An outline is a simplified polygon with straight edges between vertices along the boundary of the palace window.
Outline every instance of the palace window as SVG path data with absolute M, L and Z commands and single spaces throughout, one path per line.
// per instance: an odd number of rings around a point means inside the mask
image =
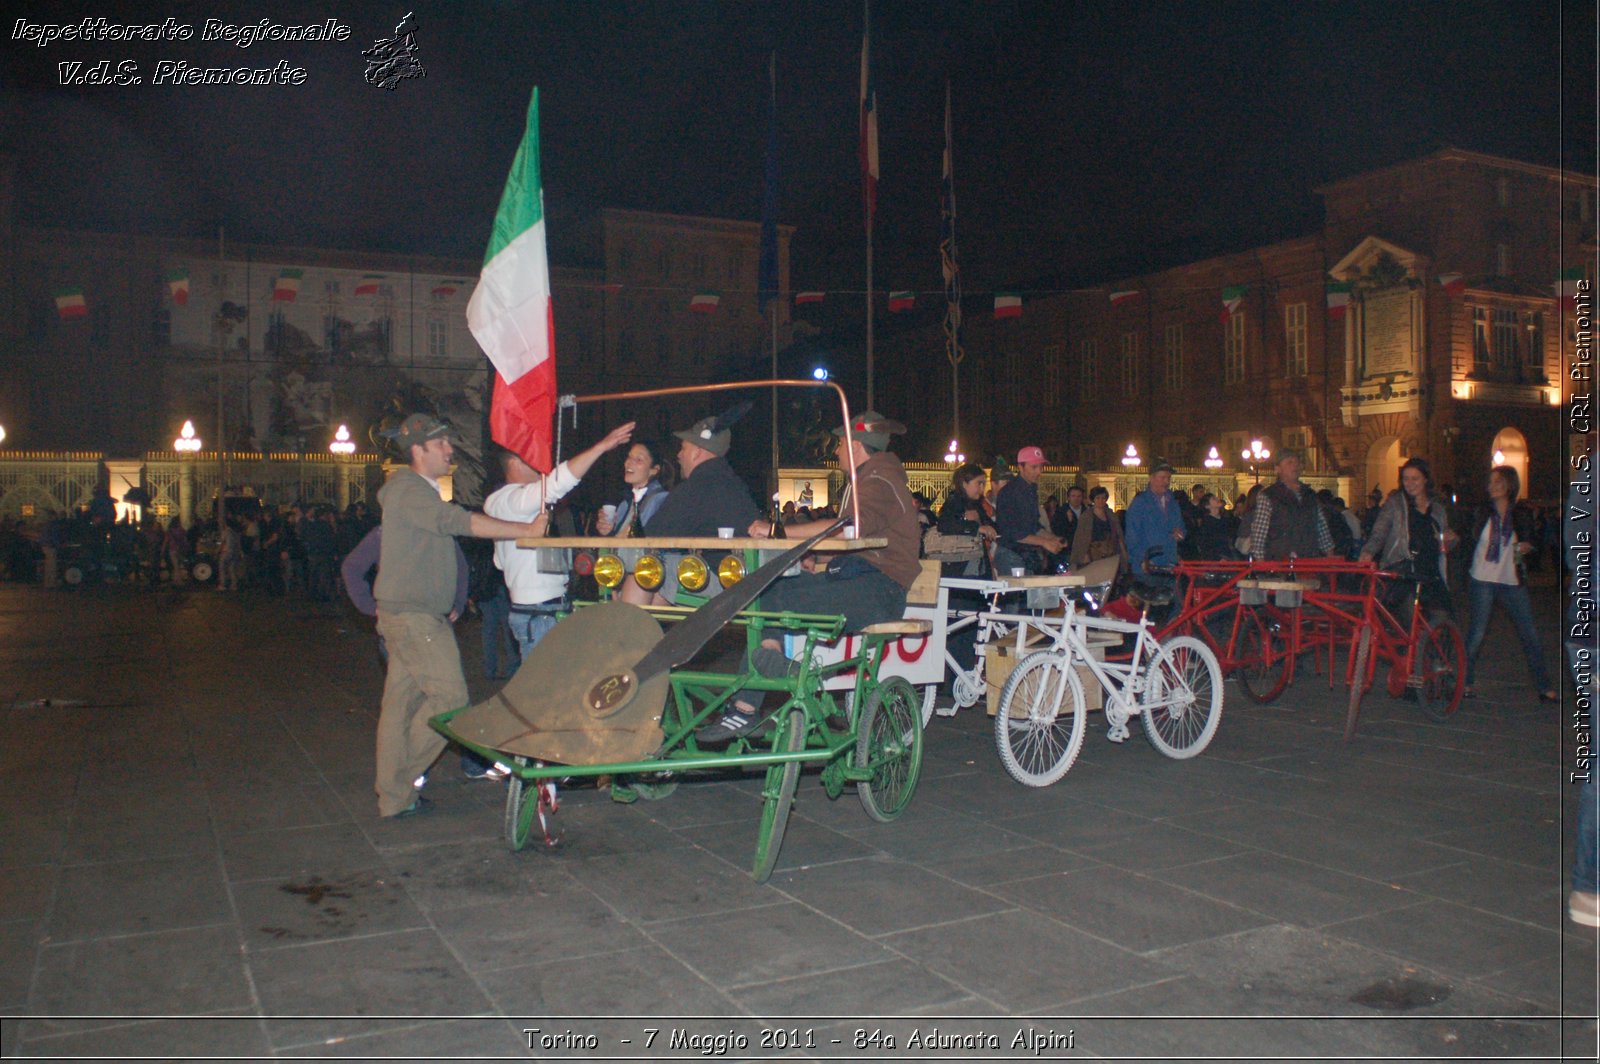
M 1179 324 L 1165 327 L 1165 386 L 1170 391 L 1180 391 L 1183 385 L 1183 326 Z
M 1139 392 L 1138 337 L 1136 332 L 1124 332 L 1121 337 L 1121 362 L 1122 388 L 1124 396 L 1135 396 Z
M 1230 316 L 1224 328 L 1224 375 L 1225 383 L 1236 383 L 1242 381 L 1245 375 L 1245 313 L 1239 310 Z
M 1064 345 L 1054 344 L 1045 346 L 1043 353 L 1046 365 L 1047 385 L 1047 404 L 1053 408 L 1062 404 L 1062 375 L 1064 356 Z
M 1483 307 L 1473 307 L 1473 329 L 1474 365 L 1476 369 L 1486 369 L 1491 365 L 1489 327 L 1489 311 Z
M 1098 390 L 1098 345 L 1096 340 L 1086 339 L 1080 343 L 1080 390 L 1082 398 L 1094 398 Z
M 1283 428 L 1282 435 L 1282 447 L 1298 451 L 1301 455 L 1304 469 L 1310 471 L 1319 468 L 1317 450 L 1311 445 L 1312 437 L 1309 427 L 1301 427 Z
M 448 358 L 448 327 L 444 320 L 436 318 L 430 318 L 427 323 L 427 348 L 430 359 L 441 360 Z
M 1308 372 L 1308 344 L 1307 303 L 1302 302 L 1286 305 L 1285 310 L 1286 352 L 1286 366 L 1288 375 L 1292 377 L 1305 377 Z

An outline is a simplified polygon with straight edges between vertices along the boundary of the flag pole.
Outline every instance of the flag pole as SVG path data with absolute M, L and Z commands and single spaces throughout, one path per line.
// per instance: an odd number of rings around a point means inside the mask
M 959 384 L 959 365 L 965 356 L 959 341 L 961 318 L 961 291 L 955 229 L 956 213 L 953 178 L 953 143 L 951 113 L 951 85 L 946 80 L 945 143 L 941 197 L 941 263 L 945 281 L 947 305 L 944 325 L 947 358 L 952 368 L 952 391 L 953 439 L 960 440 Z
M 217 393 L 216 402 L 217 440 L 219 468 L 218 498 L 219 504 L 226 488 L 227 472 L 226 441 L 224 423 L 224 352 L 225 340 L 222 314 L 227 292 L 227 277 L 225 261 L 225 241 L 224 226 L 219 224 L 218 240 L 219 276 L 223 299 L 218 305 L 216 324 L 217 348 Z M 213 514 L 219 520 L 218 533 L 221 534 L 220 514 Z
M 863 0 L 863 41 L 861 83 L 861 140 L 864 218 L 866 233 L 866 410 L 875 409 L 874 386 L 874 288 L 873 265 L 873 228 L 875 208 L 875 193 L 873 168 L 876 152 L 876 114 L 875 93 L 870 76 L 870 0 Z

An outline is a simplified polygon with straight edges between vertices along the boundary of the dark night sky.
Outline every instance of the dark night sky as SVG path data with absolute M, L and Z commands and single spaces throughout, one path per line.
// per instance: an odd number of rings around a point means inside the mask
M 336 17 L 353 27 L 348 43 L 58 43 L 42 48 L 4 40 L 4 141 L 19 152 L 18 213 L 24 224 L 210 236 L 221 221 L 234 239 L 480 256 L 532 85 L 541 86 L 546 196 L 558 262 L 567 221 L 604 205 L 756 219 L 759 214 L 768 52 L 778 50 L 783 221 L 797 226 L 794 283 L 798 288 L 860 289 L 863 273 L 855 139 L 860 3 L 677 0 L 415 3 L 425 77 L 386 93 L 363 82 L 360 51 L 408 10 L 399 3 L 85 3 L 29 5 L 33 21 L 156 21 L 169 15 L 199 27 L 207 17 L 301 23 Z M 878 1 L 873 29 L 882 129 L 878 287 L 936 289 L 943 79 L 954 82 L 959 228 L 968 291 L 1092 282 L 1305 232 L 1318 216 L 1313 185 L 1451 145 L 1595 173 L 1593 3 L 1083 3 L 1012 0 Z M 310 72 L 302 87 L 160 87 L 147 83 L 161 57 L 207 66 L 269 66 L 282 58 Z M 75 89 L 54 84 L 59 60 L 138 60 L 146 85 Z

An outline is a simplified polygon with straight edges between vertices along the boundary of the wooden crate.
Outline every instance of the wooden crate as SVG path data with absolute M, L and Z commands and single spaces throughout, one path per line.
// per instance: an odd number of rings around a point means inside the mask
M 987 711 L 989 716 L 996 716 L 1002 691 L 1019 659 L 1014 641 L 1008 641 L 1002 644 L 995 644 L 985 647 L 985 675 L 987 686 Z M 1099 680 L 1087 666 L 1079 665 L 1075 667 L 1084 692 L 1086 710 L 1101 709 L 1103 700 L 1103 691 Z M 1103 658 L 1103 647 L 1091 646 L 1091 652 L 1098 658 Z M 1023 655 L 1034 652 L 1037 647 L 1031 646 L 1023 650 Z

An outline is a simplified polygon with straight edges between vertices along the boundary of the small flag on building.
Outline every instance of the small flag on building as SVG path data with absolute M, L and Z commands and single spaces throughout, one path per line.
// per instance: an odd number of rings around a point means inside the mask
M 1111 306 L 1116 307 L 1136 300 L 1139 296 L 1139 291 L 1135 290 L 1118 290 L 1110 293 L 1109 300 Z
M 379 292 L 379 285 L 385 275 L 379 274 L 365 274 L 355 287 L 354 294 L 359 297 L 370 296 L 376 296 Z
M 1223 288 L 1221 297 L 1222 303 L 1221 321 L 1226 324 L 1239 309 L 1249 289 L 1249 285 L 1238 285 Z
M 1583 278 L 1583 272 L 1580 266 L 1561 270 L 1553 287 L 1557 299 L 1561 308 L 1570 312 L 1575 308 L 1579 285 Z
M 700 292 L 691 297 L 688 308 L 691 312 L 707 314 L 715 312 L 720 304 L 720 295 L 713 292 Z
M 824 301 L 824 292 L 817 291 L 796 292 L 795 299 L 796 305 L 819 304 Z
M 1327 281 L 1326 286 L 1326 301 L 1327 315 L 1330 320 L 1339 320 L 1345 316 L 1350 300 L 1351 284 L 1347 282 Z
M 608 282 L 599 286 L 602 291 L 609 295 L 614 295 L 618 294 L 622 291 L 624 286 L 619 282 Z
M 890 291 L 888 295 L 888 309 L 892 314 L 912 310 L 915 302 L 915 293 L 911 291 Z
M 185 268 L 179 268 L 168 272 L 165 279 L 172 301 L 179 306 L 186 305 L 190 294 L 189 281 L 189 271 Z
M 436 284 L 431 290 L 431 295 L 436 298 L 447 298 L 454 295 L 460 288 L 465 286 L 465 281 L 447 280 Z
M 296 268 L 287 268 L 282 270 L 275 281 L 272 298 L 273 302 L 292 302 L 296 299 L 300 286 L 303 270 Z
M 54 296 L 59 316 L 62 320 L 76 318 L 85 317 L 89 314 L 82 287 L 70 287 L 56 290 Z
M 1459 273 L 1445 273 L 1437 276 L 1436 280 L 1449 296 L 1454 297 L 1462 295 L 1465 291 L 1467 286 L 1465 277 Z
M 1022 313 L 1022 300 L 1020 294 L 1009 292 L 998 292 L 994 298 L 994 315 L 996 319 L 1021 317 Z

